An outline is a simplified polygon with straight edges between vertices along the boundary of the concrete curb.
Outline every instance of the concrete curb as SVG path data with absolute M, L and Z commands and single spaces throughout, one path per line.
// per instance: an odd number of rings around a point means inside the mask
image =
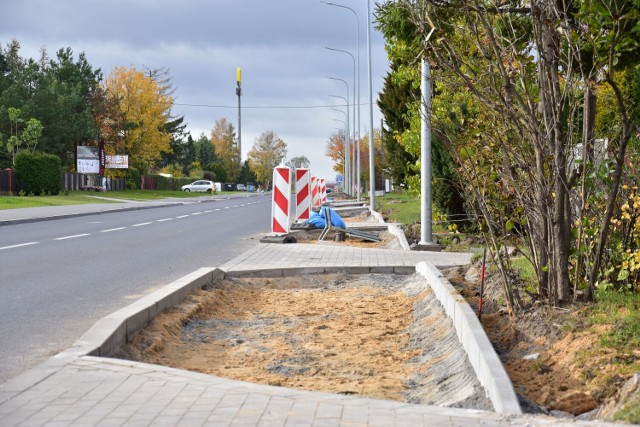
M 202 268 L 187 275 L 119 310 L 99 320 L 77 341 L 68 349 L 56 355 L 41 365 L 3 384 L 0 402 L 5 401 L 53 375 L 66 364 L 77 358 L 84 356 L 106 357 L 120 346 L 125 344 L 153 318 L 167 308 L 177 305 L 190 293 L 225 277 L 275 277 L 327 273 L 365 274 L 370 273 L 399 274 L 411 274 L 417 272 L 423 276 L 453 322 L 458 337 L 463 346 L 480 382 L 487 392 L 496 412 L 522 414 L 513 386 L 492 346 L 475 315 L 466 302 L 443 277 L 435 266 L 429 262 L 422 262 L 414 267 L 341 267 L 279 268 L 258 270 L 248 270 L 228 272 L 224 268 Z
M 81 217 L 99 214 L 123 212 L 141 210 L 153 209 L 163 207 L 182 205 L 190 203 L 207 203 L 237 198 L 247 198 L 252 196 L 242 194 L 238 195 L 233 195 L 221 196 L 209 199 L 201 199 L 194 202 L 189 202 L 189 198 L 183 201 L 167 202 L 160 202 L 156 204 L 148 204 L 135 206 L 106 208 L 100 210 L 47 216 L 4 220 L 0 220 L 0 226 L 21 224 L 72 218 Z M 248 193 L 258 195 L 267 194 L 269 193 Z M 139 202 L 129 202 L 134 204 Z
M 395 236 L 398 240 L 402 249 L 406 251 L 410 251 L 411 249 L 409 244 L 404 233 L 399 226 L 393 223 L 385 223 L 384 219 L 380 213 L 376 211 L 370 211 L 371 216 L 375 218 L 378 223 L 383 224 L 387 224 L 388 232 Z
M 7 400 L 56 373 L 58 369 L 75 358 L 86 356 L 100 356 L 104 357 L 121 345 L 127 342 L 153 318 L 165 309 L 178 304 L 191 292 L 224 277 L 225 272 L 217 268 L 201 268 L 177 280 L 125 307 L 99 320 L 70 347 L 66 350 L 55 355 L 42 364 L 2 384 L 2 395 L 0 395 L 0 403 Z
M 380 213 L 376 211 L 370 211 L 371 216 L 373 216 L 376 220 L 379 223 L 383 224 L 385 223 L 384 219 Z
M 497 412 L 523 414 L 511 382 L 477 318 L 467 303 L 441 274 L 439 270 L 430 262 L 421 262 L 415 268 L 405 267 L 351 267 L 283 268 L 227 272 L 219 268 L 202 268 L 173 282 L 157 291 L 98 321 L 68 350 L 56 356 L 55 359 L 64 359 L 86 355 L 103 357 L 109 355 L 118 347 L 126 343 L 152 319 L 165 309 L 178 304 L 191 292 L 226 277 L 277 277 L 340 272 L 350 274 L 382 273 L 391 274 L 409 274 L 417 272 L 423 276 L 453 322 L 459 339 L 465 350 L 479 380 L 486 390 Z
M 224 276 L 238 278 L 265 278 L 286 277 L 298 275 L 318 274 L 329 273 L 362 274 L 411 274 L 415 272 L 415 267 L 403 266 L 371 267 L 353 267 L 335 266 L 333 267 L 300 267 L 263 269 L 235 271 L 226 271 Z
M 181 278 L 153 293 L 148 295 L 116 312 L 103 318 L 97 322 L 72 346 L 71 351 L 77 351 L 85 355 L 105 357 L 110 354 L 121 345 L 126 343 L 152 319 L 164 310 L 180 303 L 190 293 L 224 277 L 224 272 L 217 268 L 201 268 L 188 275 Z
M 150 206 L 148 205 L 142 206 L 135 206 L 123 208 L 104 209 L 99 211 L 74 213 L 70 214 L 65 214 L 43 217 L 38 217 L 18 219 L 8 220 L 0 220 L 0 226 L 22 224 L 37 222 L 48 221 L 80 217 L 98 214 L 109 213 L 133 211 L 151 209 L 161 207 L 173 206 L 183 204 L 181 203 L 167 203 Z
M 409 244 L 403 231 L 397 225 L 393 224 L 389 224 L 388 227 L 388 231 L 397 238 L 403 251 L 410 251 L 411 249 Z
M 486 390 L 496 411 L 514 414 L 522 414 L 518 399 L 512 384 L 499 358 L 484 331 L 480 322 L 466 301 L 442 275 L 438 269 L 430 262 L 420 262 L 416 267 L 416 271 L 425 277 L 431 286 L 436 296 L 453 322 L 459 339 L 465 350 L 479 380 Z

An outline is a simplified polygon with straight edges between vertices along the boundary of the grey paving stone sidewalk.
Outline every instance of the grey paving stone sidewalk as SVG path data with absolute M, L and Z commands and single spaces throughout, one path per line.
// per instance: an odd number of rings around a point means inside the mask
M 429 426 L 528 426 L 605 425 L 601 423 L 580 423 L 548 417 L 516 416 L 485 411 L 438 407 L 298 390 L 247 383 L 164 367 L 133 362 L 84 356 L 69 362 L 43 380 L 6 402 L 0 404 L 0 425 L 7 426 L 201 426 Z
M 374 273 L 385 273 L 394 272 L 409 273 L 415 271 L 415 265 L 422 261 L 429 261 L 439 268 L 447 268 L 470 263 L 471 257 L 470 253 L 413 252 L 398 250 L 361 248 L 319 242 L 317 243 L 274 244 L 259 245 L 221 266 L 223 270 L 240 275 L 248 275 L 265 271 L 284 269 L 299 269 L 303 272 L 346 271 L 363 272 L 363 270 Z
M 5 383 L 0 385 L 0 426 L 266 426 L 464 426 L 613 426 L 617 424 L 568 420 L 542 416 L 514 415 L 474 410 L 438 407 L 298 390 L 247 383 L 159 366 L 112 359 L 93 357 L 68 351 L 55 356 L 43 364 Z M 233 275 L 283 274 L 298 269 L 300 273 L 331 271 L 410 272 L 419 261 L 430 261 L 440 268 L 469 263 L 470 254 L 419 252 L 344 247 L 328 244 L 261 244 L 220 267 Z M 94 211 L 99 205 L 90 205 Z

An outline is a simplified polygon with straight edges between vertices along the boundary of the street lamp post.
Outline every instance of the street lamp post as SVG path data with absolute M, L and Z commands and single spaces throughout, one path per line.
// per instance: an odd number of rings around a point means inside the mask
M 339 78 L 331 77 L 326 77 L 332 80 L 340 81 L 344 83 L 346 87 L 346 100 L 344 97 L 346 103 L 347 113 L 349 110 L 349 87 L 348 83 L 344 80 Z M 348 184 L 349 182 L 349 187 L 351 187 L 351 172 L 349 167 L 347 176 L 349 179 Z M 347 115 L 347 134 L 350 138 L 350 130 L 349 126 L 348 113 Z M 353 188 L 348 188 L 347 194 L 352 195 L 352 189 Z M 350 150 L 351 149 L 347 150 L 348 158 L 349 163 L 350 161 Z M 350 147 L 350 139 L 347 145 Z
M 236 70 L 236 77 L 237 83 L 236 92 L 238 99 L 238 145 L 240 165 L 242 163 L 241 136 L 241 97 L 242 93 L 241 86 L 241 69 L 239 66 Z
M 352 170 L 356 170 L 356 176 L 354 180 L 354 183 L 356 187 L 357 195 L 357 201 L 360 201 L 361 186 L 360 179 L 360 148 L 359 135 L 356 135 L 356 130 L 354 125 L 354 139 L 356 146 L 356 159 L 354 159 L 356 167 Z M 356 117 L 356 74 L 356 62 L 354 56 L 349 52 L 345 50 L 328 47 L 326 49 L 334 51 L 348 54 L 351 58 L 353 62 L 354 87 L 353 92 L 354 99 L 353 108 L 353 117 L 355 123 Z
M 427 247 L 433 246 L 432 233 L 432 189 L 431 185 L 432 173 L 432 160 L 431 153 L 432 145 L 431 122 L 431 95 L 432 91 L 430 65 L 428 60 L 425 56 L 421 62 L 421 172 L 421 238 L 418 244 Z M 424 42 L 426 46 L 435 30 L 434 25 L 427 14 L 426 19 L 431 28 Z
M 346 188 L 349 184 L 352 171 L 350 161 L 350 128 L 348 100 L 344 97 L 336 95 L 329 95 L 335 98 L 342 99 L 346 104 L 346 114 L 344 111 L 333 108 L 331 108 L 335 110 L 340 112 L 345 115 L 346 119 L 346 126 L 345 128 L 347 137 L 345 147 L 345 169 L 344 173 L 345 177 L 345 192 L 350 195 L 350 189 Z
M 343 147 L 344 151 L 343 156 L 343 183 L 345 182 L 344 180 L 346 176 L 346 175 L 347 153 L 350 147 L 344 142 L 347 142 L 343 140 Z M 346 116 L 345 117 L 347 121 L 348 119 L 348 114 L 341 110 L 336 108 L 330 108 L 333 110 L 341 113 Z M 345 121 L 337 119 L 333 119 L 335 120 L 343 123 L 345 127 L 342 129 L 343 133 L 347 129 Z M 341 137 L 342 139 L 342 135 L 341 133 Z M 348 137 L 347 140 L 348 142 Z
M 370 133 L 370 151 L 369 155 L 370 159 L 370 207 L 371 211 L 375 211 L 375 176 L 374 153 L 374 139 L 373 116 L 373 101 L 372 78 L 371 49 L 371 23 L 370 0 L 367 0 L 367 34 L 368 56 L 368 74 L 369 96 L 369 107 L 370 115 L 369 119 Z
M 354 109 L 356 104 L 358 108 L 357 120 L 357 124 L 355 124 L 355 130 L 354 135 L 358 134 L 355 138 L 356 142 L 357 158 L 357 189 L 358 191 L 357 200 L 360 201 L 361 185 L 360 181 L 361 175 L 360 144 L 360 131 L 361 127 L 360 112 L 360 36 L 359 17 L 355 10 L 350 7 L 330 2 L 323 1 L 321 0 L 321 3 L 349 10 L 353 13 L 356 19 L 357 29 L 357 77 L 358 77 L 356 86 L 357 88 L 357 96 L 354 97 Z M 354 121 L 356 120 L 355 113 L 354 114 Z

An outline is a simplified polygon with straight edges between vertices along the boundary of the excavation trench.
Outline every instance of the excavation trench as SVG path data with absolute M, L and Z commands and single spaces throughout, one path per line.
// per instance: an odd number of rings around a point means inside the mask
M 181 305 L 159 315 L 128 344 L 120 348 L 113 357 L 180 368 L 237 380 L 301 389 L 442 406 L 493 410 L 491 404 L 479 382 L 456 336 L 453 326 L 422 276 L 408 275 L 369 274 L 365 275 L 324 274 L 273 278 L 228 278 L 190 295 Z

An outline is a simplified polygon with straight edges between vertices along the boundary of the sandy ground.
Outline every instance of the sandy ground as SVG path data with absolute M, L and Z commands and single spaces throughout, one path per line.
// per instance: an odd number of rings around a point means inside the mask
M 611 396 L 622 383 L 603 384 L 596 379 L 597 374 L 606 377 L 607 371 L 615 368 L 609 363 L 614 354 L 604 350 L 596 357 L 586 358 L 580 356 L 585 350 L 595 347 L 603 331 L 599 330 L 610 326 L 596 325 L 589 328 L 576 328 L 575 321 L 580 315 L 567 309 L 541 306 L 522 311 L 516 316 L 510 316 L 504 311 L 499 303 L 502 292 L 497 283 L 490 278 L 487 282 L 484 307 L 481 322 L 489 338 L 499 354 L 517 393 L 523 397 L 523 409 L 530 412 L 560 411 L 578 415 L 594 411 Z M 444 272 L 445 276 L 459 288 L 473 309 L 477 311 L 479 280 L 469 280 L 470 276 L 479 276 L 479 266 L 454 269 Z M 567 333 L 568 325 L 573 325 L 573 331 Z
M 475 377 L 449 321 L 442 321 L 442 309 L 423 279 L 418 276 L 325 274 L 283 278 L 227 279 L 208 289 L 194 293 L 180 306 L 157 317 L 128 345 L 117 352 L 116 357 L 175 367 L 244 381 L 311 390 L 445 406 L 491 409 L 491 405 Z

